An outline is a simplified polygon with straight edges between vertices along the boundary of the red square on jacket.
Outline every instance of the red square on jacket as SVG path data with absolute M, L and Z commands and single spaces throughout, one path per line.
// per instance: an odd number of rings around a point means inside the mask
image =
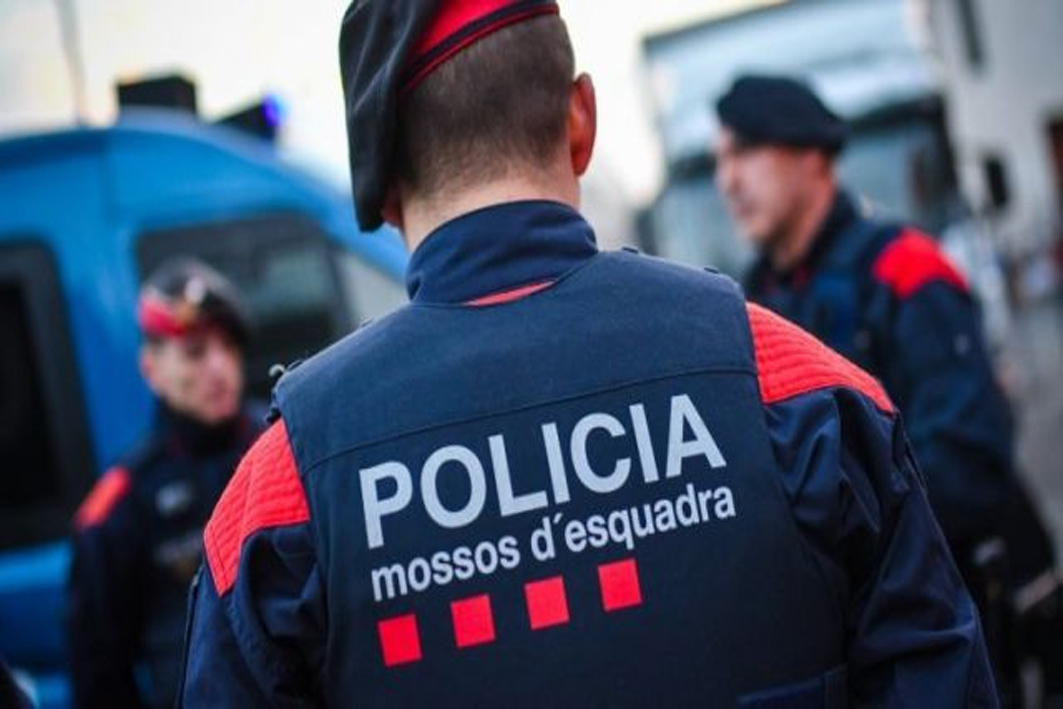
M 616 562 L 600 565 L 598 569 L 599 580 L 604 610 L 608 612 L 639 605 L 642 601 L 636 560 L 632 558 Z
M 544 580 L 528 583 L 524 586 L 528 613 L 531 628 L 535 630 L 569 622 L 569 612 L 563 577 L 556 576 Z
M 422 656 L 417 620 L 414 613 L 383 620 L 378 622 L 378 630 L 385 666 L 393 666 L 420 660 Z
M 490 642 L 495 639 L 495 630 L 489 594 L 484 594 L 466 599 L 452 602 L 451 608 L 455 639 L 458 648 L 462 648 Z

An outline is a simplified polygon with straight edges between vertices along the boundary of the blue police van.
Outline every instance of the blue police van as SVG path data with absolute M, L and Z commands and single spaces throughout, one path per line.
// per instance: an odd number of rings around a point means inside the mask
M 227 127 L 209 125 L 177 112 L 143 111 L 106 128 L 79 128 L 0 141 L 0 654 L 28 684 L 40 707 L 67 706 L 63 620 L 71 517 L 95 478 L 146 431 L 152 412 L 152 400 L 138 373 L 135 301 L 140 281 L 158 264 L 177 253 L 197 256 L 229 276 L 244 293 L 256 331 L 247 365 L 251 395 L 268 397 L 270 365 L 304 357 L 347 333 L 360 322 L 395 308 L 407 298 L 400 280 L 407 254 L 395 232 L 364 234 L 357 229 L 348 194 L 285 163 L 272 146 Z

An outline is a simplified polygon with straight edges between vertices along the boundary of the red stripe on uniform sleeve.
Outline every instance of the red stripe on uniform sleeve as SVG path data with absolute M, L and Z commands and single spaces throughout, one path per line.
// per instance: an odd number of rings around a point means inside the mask
M 120 467 L 115 467 L 110 469 L 100 478 L 76 512 L 74 520 L 75 528 L 81 530 L 98 524 L 106 520 L 115 507 L 130 491 L 132 484 L 131 475 L 127 469 Z
M 761 398 L 765 404 L 771 404 L 817 390 L 835 387 L 851 388 L 870 398 L 884 412 L 894 412 L 894 407 L 881 385 L 870 375 L 795 325 L 756 304 L 746 304 L 753 337 Z
M 219 597 L 229 591 L 236 581 L 242 545 L 250 536 L 264 529 L 306 523 L 310 517 L 305 492 L 298 474 L 285 426 L 282 419 L 267 430 L 244 457 L 214 510 L 204 532 L 205 555 Z
M 874 262 L 873 271 L 875 278 L 890 287 L 897 296 L 906 299 L 926 284 L 937 281 L 949 284 L 963 292 L 968 292 L 968 285 L 965 278 L 932 238 L 913 229 L 906 229 L 901 235 L 889 244 Z

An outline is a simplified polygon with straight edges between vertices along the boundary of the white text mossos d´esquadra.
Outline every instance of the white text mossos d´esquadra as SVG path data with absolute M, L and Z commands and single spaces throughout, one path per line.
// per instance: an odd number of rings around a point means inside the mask
M 591 492 L 606 495 L 627 483 L 632 471 L 632 458 L 618 458 L 610 469 L 593 469 L 588 456 L 588 440 L 593 432 L 603 432 L 614 438 L 633 436 L 644 483 L 658 482 L 662 474 L 657 460 L 643 403 L 628 406 L 628 422 L 606 413 L 590 413 L 581 418 L 572 429 L 567 447 L 563 447 L 556 422 L 546 422 L 540 427 L 549 473 L 549 488 L 517 494 L 513 491 L 504 435 L 493 435 L 488 438 L 489 460 L 499 512 L 505 517 L 541 509 L 553 504 L 562 504 L 570 500 L 570 468 L 576 482 Z M 432 453 L 421 465 L 419 483 L 420 501 L 431 520 L 443 528 L 456 529 L 472 524 L 484 511 L 488 493 L 487 472 L 484 462 L 468 447 L 454 444 L 442 447 Z M 368 547 L 374 549 L 385 546 L 385 518 L 401 513 L 412 503 L 415 491 L 411 468 L 399 461 L 390 461 L 359 470 Z M 712 468 L 726 467 L 726 461 L 690 396 L 681 394 L 671 397 L 666 458 L 662 476 L 672 479 L 681 475 L 684 460 L 702 456 Z M 471 486 L 468 500 L 457 509 L 448 509 L 441 501 L 437 484 L 440 472 L 445 465 L 464 472 Z M 391 494 L 381 494 L 390 487 Z

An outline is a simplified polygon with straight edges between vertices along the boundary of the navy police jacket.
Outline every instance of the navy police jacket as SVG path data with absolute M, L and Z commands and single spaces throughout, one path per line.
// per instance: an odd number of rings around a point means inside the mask
M 931 503 L 961 567 L 966 563 L 974 545 L 990 536 L 1001 534 L 1011 545 L 1012 563 L 1019 582 L 1026 582 L 1053 566 L 1050 541 L 1013 473 L 1013 432 L 1009 405 L 996 381 L 982 335 L 979 311 L 965 280 L 930 237 L 915 230 L 866 218 L 846 194 L 839 193 L 804 262 L 787 273 L 774 273 L 765 257 L 753 268 L 747 280 L 748 297 L 795 322 L 880 379 L 905 418 L 908 433 L 927 482 Z
M 735 285 L 724 277 L 627 253 L 598 253 L 589 224 L 568 207 L 549 202 L 518 202 L 480 210 L 443 225 L 414 252 L 408 273 L 411 304 L 358 332 L 284 376 L 275 394 L 280 417 L 243 460 L 205 532 L 206 563 L 193 596 L 183 706 L 610 706 L 981 706 L 996 705 L 978 620 L 934 520 L 892 403 L 871 378 L 782 319 L 745 303 Z
M 208 430 L 161 407 L 150 433 L 137 448 L 104 474 L 79 509 L 75 519 L 74 552 L 68 588 L 68 636 L 75 705 L 79 707 L 107 707 L 172 706 L 179 685 L 188 587 L 202 559 L 201 535 L 211 511 L 239 461 L 261 429 L 262 416 L 246 411 L 229 426 Z

